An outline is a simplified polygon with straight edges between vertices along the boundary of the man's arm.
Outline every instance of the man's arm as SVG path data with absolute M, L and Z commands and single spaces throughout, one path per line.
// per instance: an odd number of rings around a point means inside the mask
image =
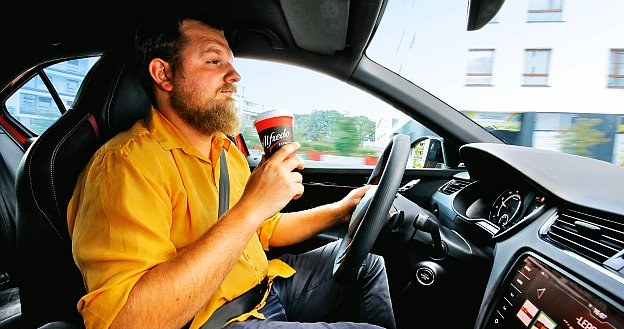
M 288 155 L 295 152 L 300 144 L 294 143 L 283 147 L 252 173 L 241 199 L 208 231 L 196 242 L 188 246 L 174 257 L 156 266 L 143 276 L 132 289 L 126 303 L 112 323 L 110 328 L 180 328 L 190 320 L 209 300 L 239 258 L 248 242 L 261 223 L 286 205 L 294 196 L 303 192 L 301 174 L 291 171 L 295 168 L 303 168 L 303 162 L 299 157 L 293 156 L 286 159 Z
M 276 226 L 270 239 L 270 247 L 279 247 L 288 246 L 308 239 L 318 234 L 326 229 L 341 223 L 349 223 L 353 211 L 363 196 L 374 185 L 368 185 L 353 190 L 344 198 L 337 202 L 316 207 L 311 209 L 289 213 L 284 213 Z
M 200 308 L 204 306 L 236 263 L 252 235 L 255 231 L 257 226 L 252 214 L 242 209 L 233 209 L 229 211 L 207 232 L 197 241 L 180 252 L 173 258 L 156 266 L 142 277 L 132 289 L 125 305 L 112 323 L 110 328 L 180 328 L 194 317 Z

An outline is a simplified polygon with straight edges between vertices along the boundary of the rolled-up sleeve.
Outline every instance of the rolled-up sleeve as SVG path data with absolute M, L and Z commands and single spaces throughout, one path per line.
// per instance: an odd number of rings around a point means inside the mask
M 281 218 L 282 213 L 278 213 L 263 222 L 257 231 L 257 234 L 264 250 L 267 251 L 270 249 L 269 244 L 270 239 L 277 224 Z

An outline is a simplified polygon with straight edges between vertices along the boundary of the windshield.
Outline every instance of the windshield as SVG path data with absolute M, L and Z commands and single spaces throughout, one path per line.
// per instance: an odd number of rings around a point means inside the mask
M 600 159 L 624 167 L 624 27 L 621 15 L 624 10 L 624 0 L 582 1 L 542 0 L 506 1 L 494 19 L 480 30 L 467 32 L 467 1 L 390 0 L 367 53 L 368 57 L 416 84 L 447 103 L 507 143 L 563 152 Z

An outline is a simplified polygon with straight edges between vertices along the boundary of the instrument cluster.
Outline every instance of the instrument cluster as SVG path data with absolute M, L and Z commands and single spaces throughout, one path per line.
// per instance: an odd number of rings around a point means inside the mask
M 509 188 L 502 192 L 494 201 L 489 211 L 488 220 L 502 230 L 508 229 L 516 224 L 523 219 L 543 208 L 546 200 L 544 196 L 537 194 L 532 191 L 527 191 L 516 188 Z
M 453 207 L 456 213 L 466 221 L 475 223 L 495 238 L 499 238 L 512 233 L 514 228 L 520 228 L 522 223 L 527 223 L 542 214 L 546 208 L 547 202 L 547 197 L 529 186 L 521 182 L 508 182 L 504 186 L 499 183 L 477 181 L 458 192 L 453 201 Z

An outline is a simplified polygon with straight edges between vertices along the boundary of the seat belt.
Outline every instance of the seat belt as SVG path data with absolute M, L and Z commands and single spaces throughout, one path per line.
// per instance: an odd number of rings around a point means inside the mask
M 230 320 L 234 318 L 250 311 L 260 302 L 268 286 L 268 280 L 266 276 L 261 283 L 243 294 L 224 304 L 213 313 L 206 323 L 204 323 L 199 329 L 214 329 L 221 328 Z M 219 217 L 229 209 L 229 176 L 225 154 L 225 149 L 223 149 L 220 158 L 219 198 Z
M 219 200 L 218 217 L 220 218 L 222 214 L 226 212 L 229 208 L 230 193 L 229 188 L 229 176 L 226 159 L 225 153 L 227 152 L 223 148 L 220 157 L 220 167 L 219 190 Z
M 259 304 L 267 289 L 268 285 L 268 277 L 265 277 L 261 283 L 239 296 L 223 305 L 214 312 L 208 320 L 208 321 L 201 326 L 200 329 L 218 329 L 223 327 L 230 320 L 243 314 L 250 312 L 253 308 Z

